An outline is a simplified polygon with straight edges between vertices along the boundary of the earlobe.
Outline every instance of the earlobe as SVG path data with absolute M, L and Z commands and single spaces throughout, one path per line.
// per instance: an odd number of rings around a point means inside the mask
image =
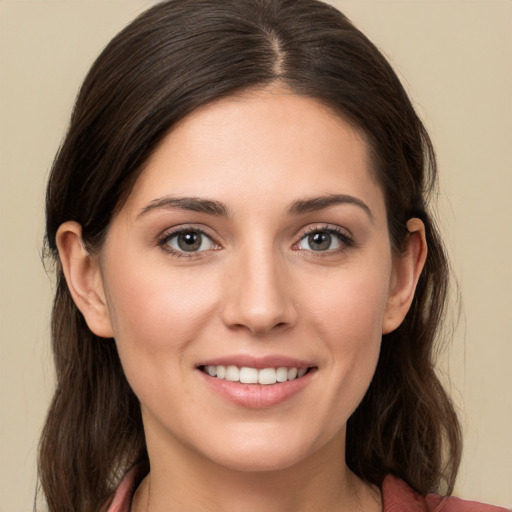
M 97 258 L 88 252 L 83 242 L 81 225 L 73 221 L 69 221 L 64 223 L 59 227 L 56 238 L 59 255 L 66 281 L 74 302 L 83 315 L 89 327 L 94 334 L 103 337 L 113 337 L 113 332 L 110 317 L 103 286 L 103 282 Z
M 425 232 L 425 227 L 422 221 L 417 218 L 412 218 L 407 222 L 407 226 L 409 233 L 406 250 L 403 254 L 396 256 L 393 263 L 394 267 L 390 291 L 383 322 L 382 333 L 386 334 L 393 331 L 401 324 L 407 313 L 412 302 L 418 281 L 426 261 L 427 251 L 427 246 Z

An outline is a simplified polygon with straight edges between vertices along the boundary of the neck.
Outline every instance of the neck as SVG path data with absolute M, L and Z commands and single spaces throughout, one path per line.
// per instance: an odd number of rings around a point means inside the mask
M 186 510 L 192 512 L 262 512 L 303 512 L 315 510 L 326 512 L 360 511 L 377 512 L 381 510 L 380 495 L 378 491 L 356 477 L 347 467 L 344 461 L 344 439 L 336 439 L 321 450 L 291 467 L 269 471 L 239 471 L 221 466 L 194 454 L 182 447 L 173 449 L 171 453 L 159 447 L 153 451 L 148 443 L 151 466 L 151 472 L 142 483 L 135 496 L 131 512 L 165 512 Z

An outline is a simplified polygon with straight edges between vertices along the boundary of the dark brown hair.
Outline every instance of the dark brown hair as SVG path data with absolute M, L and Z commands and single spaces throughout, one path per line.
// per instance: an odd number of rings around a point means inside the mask
M 248 88 L 263 87 L 278 80 L 296 93 L 319 100 L 363 132 L 371 148 L 375 172 L 385 194 L 391 242 L 399 252 L 407 237 L 406 221 L 413 216 L 424 221 L 429 252 L 410 312 L 397 330 L 384 337 L 376 373 L 365 398 L 348 422 L 346 459 L 350 468 L 362 478 L 378 486 L 387 473 L 396 474 L 420 493 L 453 488 L 461 451 L 460 429 L 453 407 L 434 371 L 435 342 L 443 317 L 449 272 L 443 248 L 426 203 L 436 181 L 436 164 L 431 142 L 395 73 L 376 47 L 335 8 L 314 0 L 172 0 L 157 5 L 139 17 L 113 39 L 93 65 L 82 86 L 74 108 L 68 132 L 54 163 L 47 190 L 46 252 L 56 263 L 56 290 L 52 320 L 52 330 L 57 386 L 41 439 L 39 463 L 41 485 L 51 512 L 97 512 L 128 468 L 138 463 L 142 475 L 149 469 L 138 400 L 126 382 L 113 339 L 99 339 L 88 328 L 69 293 L 58 258 L 55 238 L 59 225 L 71 219 L 82 225 L 84 242 L 91 251 L 100 247 L 112 218 L 121 207 L 148 158 L 166 133 L 181 119 L 207 103 Z

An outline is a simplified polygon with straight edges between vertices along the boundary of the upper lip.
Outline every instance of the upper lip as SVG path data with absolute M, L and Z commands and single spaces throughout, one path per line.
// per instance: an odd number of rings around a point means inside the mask
M 259 369 L 284 367 L 291 368 L 307 368 L 317 366 L 311 361 L 303 360 L 282 355 L 268 355 L 260 357 L 243 354 L 236 355 L 229 355 L 216 357 L 199 362 L 196 366 L 198 367 L 209 366 L 228 366 L 247 367 Z

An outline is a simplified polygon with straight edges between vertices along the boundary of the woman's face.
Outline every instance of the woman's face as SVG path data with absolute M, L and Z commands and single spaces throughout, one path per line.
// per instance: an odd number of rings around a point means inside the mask
M 383 194 L 373 175 L 366 142 L 350 125 L 313 100 L 277 88 L 223 99 L 192 114 L 168 134 L 148 162 L 125 205 L 112 223 L 98 261 L 112 331 L 128 381 L 140 400 L 150 456 L 154 453 L 179 454 L 240 470 L 265 470 L 285 468 L 323 453 L 343 450 L 346 421 L 364 396 L 377 364 L 382 333 L 394 327 L 389 311 L 395 275 Z

